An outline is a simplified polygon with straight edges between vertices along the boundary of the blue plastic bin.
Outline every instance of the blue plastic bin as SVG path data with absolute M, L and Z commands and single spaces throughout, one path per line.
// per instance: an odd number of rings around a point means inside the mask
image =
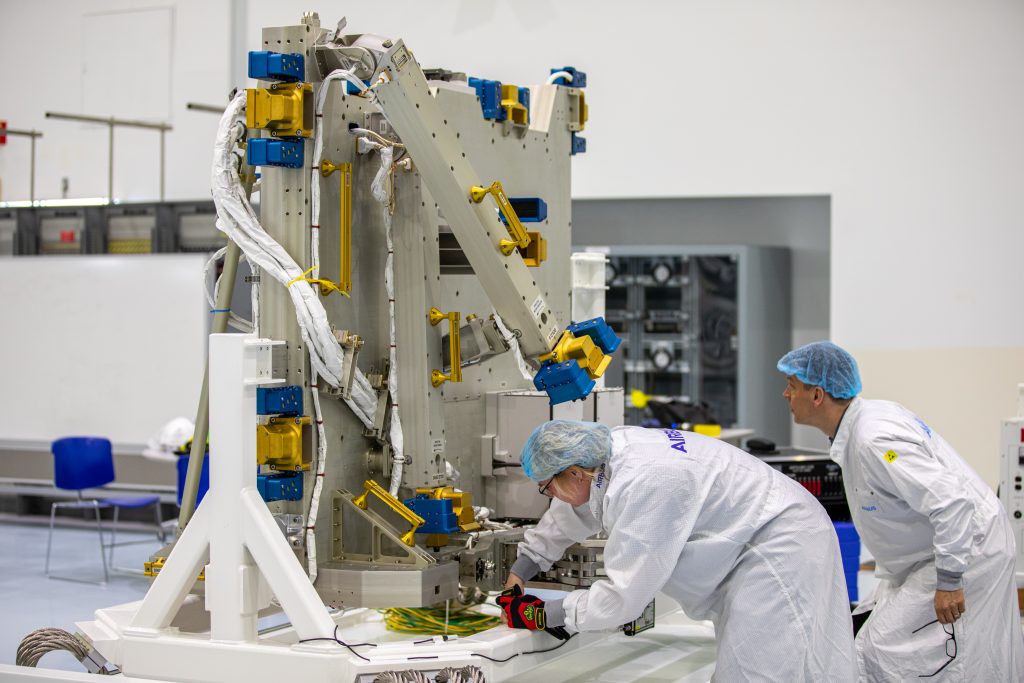
M 186 454 L 179 457 L 176 464 L 177 468 L 177 501 L 180 508 L 182 500 L 188 466 L 189 456 Z M 204 458 L 199 486 L 197 493 L 196 508 L 200 504 L 209 487 L 209 453 L 204 453 Z

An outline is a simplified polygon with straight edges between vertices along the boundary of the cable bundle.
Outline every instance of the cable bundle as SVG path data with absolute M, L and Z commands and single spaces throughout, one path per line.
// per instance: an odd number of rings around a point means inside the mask
M 386 627 L 393 632 L 421 635 L 446 635 L 469 636 L 502 624 L 502 620 L 498 617 L 484 614 L 469 607 L 454 607 L 449 611 L 446 625 L 446 611 L 444 607 L 432 607 L 428 608 L 393 608 L 382 610 Z
M 79 637 L 61 629 L 55 628 L 41 628 L 27 635 L 21 642 L 16 653 L 16 662 L 17 666 L 36 667 L 40 659 L 49 652 L 60 650 L 68 651 L 91 671 L 101 675 L 109 675 L 104 666 L 105 662 L 97 662 L 90 658 L 91 648 Z M 85 664 L 88 659 L 90 664 Z

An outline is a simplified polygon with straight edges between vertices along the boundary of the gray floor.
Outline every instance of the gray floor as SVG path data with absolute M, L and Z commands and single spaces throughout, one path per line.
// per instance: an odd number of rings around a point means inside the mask
M 149 585 L 149 580 L 140 575 L 111 573 L 109 582 L 104 586 L 50 579 L 43 575 L 48 527 L 22 524 L 0 523 L 0 602 L 3 606 L 0 622 L 0 663 L 14 664 L 17 647 L 24 636 L 40 627 L 57 627 L 73 632 L 75 622 L 92 619 L 94 609 L 142 599 Z M 53 573 L 85 580 L 102 580 L 103 575 L 96 530 L 58 527 L 54 533 L 51 567 Z M 115 551 L 115 565 L 142 569 L 142 563 L 161 546 L 154 533 L 118 533 L 118 540 L 141 540 L 145 543 L 118 547 Z M 52 652 L 40 660 L 43 667 L 83 672 L 83 666 L 67 652 Z

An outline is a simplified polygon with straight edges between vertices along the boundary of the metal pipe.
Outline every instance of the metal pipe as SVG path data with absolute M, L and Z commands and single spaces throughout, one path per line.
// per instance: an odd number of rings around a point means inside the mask
M 148 129 L 169 131 L 174 129 L 170 124 L 149 122 L 135 120 L 119 119 L 112 117 L 102 117 L 54 112 L 46 112 L 44 117 L 57 119 L 100 124 L 105 125 L 135 127 Z
M 42 132 L 34 130 L 8 129 L 4 129 L 0 133 L 13 136 L 21 136 L 30 138 L 30 204 L 34 204 L 35 196 L 35 177 L 36 145 L 36 139 L 43 136 Z
M 114 199 L 113 188 L 114 148 L 114 129 L 118 126 L 133 127 L 160 131 L 160 200 L 164 200 L 164 153 L 165 133 L 173 129 L 172 125 L 165 123 L 157 123 L 134 120 L 121 119 L 54 112 L 45 112 L 45 117 L 49 118 L 105 125 L 109 127 L 108 150 L 108 203 L 113 203 Z
M 34 205 L 35 197 L 35 173 L 36 151 L 36 136 L 32 136 L 30 146 L 30 203 Z
M 215 105 L 211 105 L 199 103 L 189 102 L 185 107 L 190 110 L 209 112 L 219 114 L 223 114 L 226 107 L 220 107 Z
M 183 531 L 194 513 L 209 428 L 209 366 L 207 361 L 196 418 L 195 425 L 179 515 L 178 535 Z M 241 251 L 235 241 L 229 241 L 227 247 L 222 275 L 221 284 L 215 304 L 215 313 L 212 325 L 211 333 L 224 333 L 227 329 L 230 307 Z
M 114 200 L 113 187 L 114 150 L 114 127 L 112 118 L 109 127 L 108 160 L 108 186 L 107 201 L 112 204 Z

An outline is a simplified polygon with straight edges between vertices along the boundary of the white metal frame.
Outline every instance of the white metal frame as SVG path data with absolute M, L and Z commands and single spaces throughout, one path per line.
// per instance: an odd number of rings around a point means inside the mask
M 281 382 L 272 378 L 271 349 L 277 342 L 240 334 L 213 334 L 210 340 L 211 453 L 210 489 L 143 601 L 97 610 L 95 621 L 77 624 L 96 649 L 127 676 L 170 681 L 278 681 L 285 679 L 351 683 L 361 674 L 416 669 L 435 671 L 446 666 L 478 665 L 490 682 L 504 680 L 605 637 L 599 634 L 577 636 L 552 657 L 518 656 L 505 663 L 494 663 L 473 653 L 500 660 L 524 652 L 554 647 L 558 641 L 543 633 L 497 628 L 460 640 L 414 644 L 413 640 L 384 643 L 355 655 L 336 641 L 352 628 L 363 629 L 378 616 L 370 610 L 330 616 L 255 488 L 256 387 Z M 257 630 L 257 611 L 269 605 L 273 594 L 292 623 L 288 628 L 261 635 Z M 209 612 L 209 632 L 195 626 L 195 614 L 202 614 L 200 599 L 189 594 L 207 556 L 205 609 Z M 50 680 L 62 680 L 61 671 Z

